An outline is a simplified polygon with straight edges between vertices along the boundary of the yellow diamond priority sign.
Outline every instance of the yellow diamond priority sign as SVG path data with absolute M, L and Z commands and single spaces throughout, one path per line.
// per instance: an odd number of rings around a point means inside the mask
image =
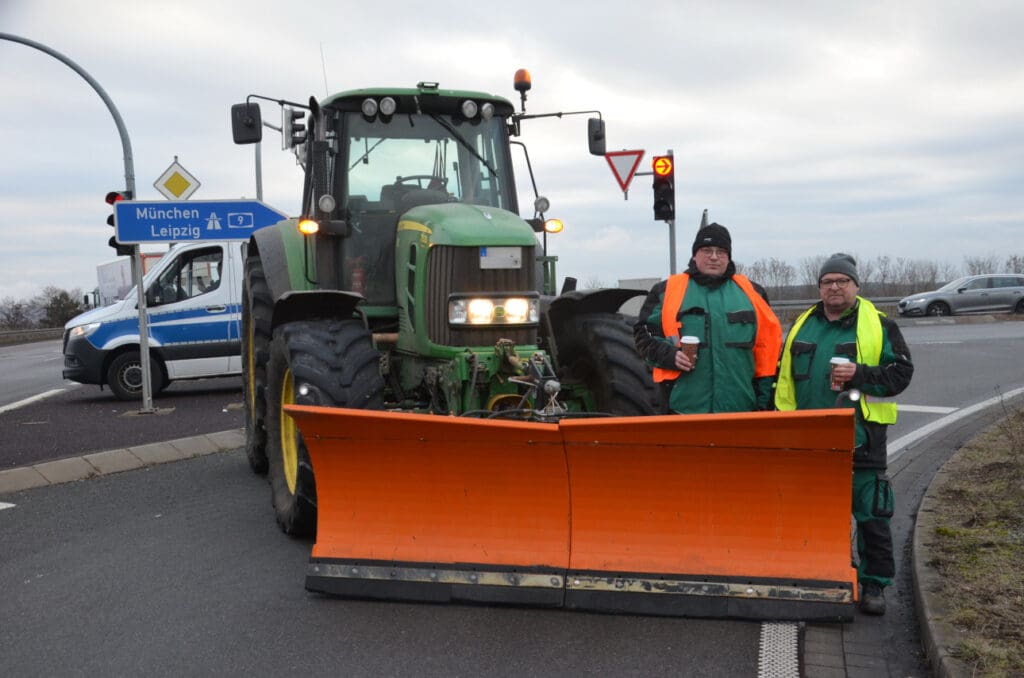
M 157 180 L 153 185 L 167 200 L 184 200 L 190 197 L 201 185 L 199 181 L 180 165 L 176 155 L 174 161 Z

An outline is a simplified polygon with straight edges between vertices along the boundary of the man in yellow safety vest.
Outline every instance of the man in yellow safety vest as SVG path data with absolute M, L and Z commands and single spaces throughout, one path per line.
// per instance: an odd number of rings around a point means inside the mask
M 890 518 L 893 514 L 894 496 L 887 475 L 887 428 L 896 421 L 896 403 L 877 400 L 899 394 L 909 385 L 914 371 L 909 350 L 898 326 L 859 294 L 859 277 L 854 258 L 839 252 L 827 259 L 819 271 L 818 284 L 821 301 L 798 317 L 789 331 L 781 356 L 775 394 L 775 404 L 778 410 L 815 409 L 843 406 L 856 408 L 856 435 L 853 462 L 852 512 L 857 526 L 858 578 L 861 585 L 860 609 L 866 614 L 881 615 L 885 612 L 884 587 L 890 585 L 895 574 Z M 837 397 L 846 389 L 857 389 L 862 393 L 859 402 Z

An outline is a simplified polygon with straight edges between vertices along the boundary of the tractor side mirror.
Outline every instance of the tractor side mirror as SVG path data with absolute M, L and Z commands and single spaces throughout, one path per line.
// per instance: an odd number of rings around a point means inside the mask
M 605 155 L 606 149 L 606 142 L 605 125 L 603 119 L 597 118 L 590 118 L 588 121 L 588 138 L 589 152 L 593 155 Z
M 249 144 L 262 142 L 262 122 L 259 104 L 252 102 L 236 104 L 231 107 L 231 118 L 234 143 L 239 144 Z

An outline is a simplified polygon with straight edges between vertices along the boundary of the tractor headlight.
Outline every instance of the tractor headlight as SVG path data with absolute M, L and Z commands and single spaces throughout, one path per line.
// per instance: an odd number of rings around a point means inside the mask
M 455 325 L 519 325 L 537 323 L 539 319 L 539 299 L 534 296 L 470 297 L 454 297 L 449 300 L 448 311 L 449 323 Z

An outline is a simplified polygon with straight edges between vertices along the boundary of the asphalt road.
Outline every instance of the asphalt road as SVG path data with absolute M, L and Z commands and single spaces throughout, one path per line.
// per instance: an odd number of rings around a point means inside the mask
M 607 616 L 545 610 L 372 603 L 325 598 L 303 592 L 301 583 L 310 544 L 282 537 L 275 526 L 265 481 L 249 473 L 241 450 L 10 496 L 16 507 L 0 512 L 0 639 L 5 669 L 16 675 L 183 675 L 307 673 L 313 675 L 754 675 L 760 624 L 740 622 Z M 807 629 L 839 639 L 838 661 L 854 657 L 867 665 L 845 664 L 840 675 L 925 676 L 913 604 L 908 547 L 917 505 L 936 467 L 996 414 L 995 409 L 910 446 L 890 468 L 897 488 L 898 517 L 893 523 L 899 575 L 889 596 L 890 612 L 882 619 L 859 616 L 854 623 Z M 890 441 L 944 415 L 939 410 L 972 403 L 1024 383 L 1024 365 L 1008 359 L 1020 344 L 1024 322 L 1010 326 L 905 328 L 920 373 L 901 402 L 909 405 Z M 74 438 L 57 447 L 59 454 L 79 445 L 84 453 L 128 444 L 120 436 L 132 430 L 121 421 L 144 419 L 136 443 L 194 435 L 179 426 L 207 422 L 209 432 L 242 427 L 237 379 L 178 383 L 154 404 L 171 414 L 136 416 L 137 404 L 122 403 L 93 387 L 84 387 L 23 408 L 44 418 L 47 428 L 74 426 Z M 17 411 L 0 414 L 0 430 L 32 445 L 33 416 L 5 419 Z M 179 417 L 156 437 L 153 430 L 164 417 Z M 79 434 L 82 407 L 88 408 L 87 433 Z M 220 416 L 234 417 L 232 425 L 221 424 Z
M 591 614 L 547 609 L 352 601 L 311 594 L 302 589 L 310 543 L 284 537 L 275 524 L 265 481 L 249 472 L 243 452 L 236 451 L 5 496 L 15 507 L 0 512 L 0 651 L 4 675 L 19 676 L 446 676 L 750 676 L 757 664 L 760 623 Z
M 97 386 L 65 384 L 66 391 L 12 410 L 0 412 L 0 430 L 3 434 L 3 443 L 0 447 L 0 470 L 34 464 L 40 462 L 153 442 L 170 440 L 243 427 L 241 380 L 237 377 L 174 382 L 153 401 L 155 414 L 140 414 L 140 402 L 118 401 L 107 388 L 101 391 Z

